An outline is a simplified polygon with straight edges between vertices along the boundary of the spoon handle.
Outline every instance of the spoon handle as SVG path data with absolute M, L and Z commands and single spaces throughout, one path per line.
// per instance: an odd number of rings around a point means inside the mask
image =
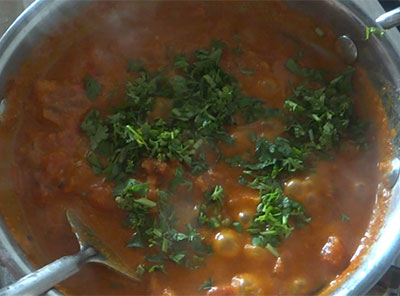
M 0 296 L 37 296 L 47 291 L 60 282 L 66 279 L 79 271 L 82 265 L 86 263 L 88 259 L 97 254 L 95 250 L 89 247 L 80 250 L 80 252 L 74 255 L 63 257 L 23 277 L 16 282 L 0 290 Z
M 400 7 L 396 8 L 383 14 L 376 19 L 376 23 L 380 25 L 383 29 L 389 29 L 394 27 L 400 25 Z

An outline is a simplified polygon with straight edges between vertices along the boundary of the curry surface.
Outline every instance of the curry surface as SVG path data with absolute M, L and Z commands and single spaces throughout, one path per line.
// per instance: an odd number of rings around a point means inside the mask
M 21 120 L 15 142 L 15 156 L 12 173 L 16 197 L 23 210 L 23 220 L 29 224 L 29 242 L 22 246 L 28 254 L 35 248 L 35 262 L 39 267 L 59 257 L 78 251 L 78 245 L 65 216 L 65 210 L 69 208 L 77 210 L 108 245 L 133 268 L 142 261 L 146 250 L 126 248 L 126 242 L 131 238 L 132 230 L 122 227 L 125 213 L 117 207 L 112 196 L 113 185 L 94 173 L 85 160 L 90 143 L 79 127 L 85 115 L 92 108 L 104 109 L 121 102 L 124 97 L 122 91 L 117 91 L 112 101 L 107 95 L 118 84 L 122 85 L 134 76 L 126 72 L 127 57 L 141 58 L 149 69 L 155 70 L 168 60 L 168 51 L 189 52 L 208 45 L 211 39 L 223 40 L 229 46 L 222 58 L 222 68 L 238 78 L 246 94 L 265 100 L 269 106 L 280 108 L 291 89 L 291 84 L 299 84 L 299 78 L 290 73 L 285 67 L 286 60 L 302 51 L 302 63 L 309 67 L 326 69 L 334 73 L 344 70 L 345 66 L 333 53 L 334 36 L 325 26 L 318 24 L 325 33 L 321 38 L 315 31 L 317 24 L 280 3 L 270 2 L 257 3 L 221 2 L 146 2 L 108 2 L 89 8 L 82 13 L 87 20 L 80 19 L 64 28 L 66 37 L 75 32 L 76 38 L 66 49 L 60 49 L 63 37 L 57 34 L 35 55 L 42 55 L 47 48 L 51 62 L 46 69 L 27 64 L 19 76 L 11 83 L 7 93 L 11 110 L 21 108 Z M 230 286 L 233 277 L 241 276 L 250 282 L 250 290 L 242 290 L 240 294 L 310 294 L 324 287 L 347 267 L 367 228 L 376 199 L 381 176 L 378 165 L 388 151 L 387 123 L 381 106 L 363 71 L 357 67 L 354 80 L 355 88 L 354 97 L 359 115 L 368 119 L 377 119 L 373 131 L 368 135 L 369 150 L 362 152 L 344 144 L 338 151 L 334 161 L 320 161 L 314 172 L 294 176 L 286 182 L 285 193 L 304 205 L 312 220 L 307 226 L 297 229 L 278 247 L 279 259 L 267 250 L 251 247 L 251 237 L 244 232 L 235 240 L 241 250 L 230 258 L 216 254 L 207 259 L 203 267 L 191 271 L 172 263 L 167 263 L 168 274 L 158 273 L 146 274 L 141 282 L 131 281 L 105 267 L 92 264 L 83 267 L 82 271 L 61 284 L 60 288 L 70 294 L 133 295 L 170 293 L 184 295 L 206 294 L 197 288 L 211 276 L 214 280 L 214 285 L 220 288 L 210 294 L 227 295 L 234 292 L 222 289 Z M 223 212 L 236 220 L 242 213 L 255 213 L 258 202 L 258 192 L 237 183 L 241 171 L 220 163 L 204 174 L 191 177 L 195 185 L 191 197 L 194 201 L 202 199 L 202 191 L 216 184 L 222 185 L 226 195 Z M 228 156 L 246 152 L 252 144 L 247 135 L 249 130 L 254 130 L 257 135 L 273 139 L 284 132 L 282 123 L 273 118 L 229 130 L 236 141 L 235 147 L 221 146 L 221 151 Z M 82 80 L 89 73 L 96 76 L 103 87 L 103 95 L 94 102 L 87 100 Z M 176 198 L 178 216 L 182 224 L 196 216 L 193 205 L 185 201 L 185 192 L 178 192 Z M 332 252 L 339 262 L 329 262 L 320 254 L 330 237 L 340 241 L 340 250 Z M 150 160 L 135 177 L 150 184 L 156 179 L 155 164 Z M 19 88 L 25 81 L 34 80 L 31 93 L 22 99 Z M 232 54 L 232 49 L 237 46 L 234 35 L 239 35 L 243 54 L 239 56 Z M 255 71 L 250 77 L 239 72 L 238 62 Z M 203 235 L 211 244 L 218 231 L 204 231 Z M 171 178 L 177 164 L 169 162 L 165 179 Z

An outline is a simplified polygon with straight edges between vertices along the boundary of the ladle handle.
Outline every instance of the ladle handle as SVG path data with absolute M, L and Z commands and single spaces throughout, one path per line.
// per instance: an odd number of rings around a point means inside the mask
M 86 263 L 88 259 L 97 254 L 93 248 L 89 247 L 81 250 L 80 252 L 75 255 L 67 256 L 61 258 L 23 277 L 16 282 L 0 290 L 0 296 L 35 296 L 40 295 L 54 287 L 55 285 L 68 278 L 79 271 L 82 265 Z
M 377 24 L 378 24 L 384 29 L 389 29 L 394 27 L 400 25 L 400 7 L 397 8 L 392 10 L 391 10 L 385 13 L 380 16 L 375 20 Z

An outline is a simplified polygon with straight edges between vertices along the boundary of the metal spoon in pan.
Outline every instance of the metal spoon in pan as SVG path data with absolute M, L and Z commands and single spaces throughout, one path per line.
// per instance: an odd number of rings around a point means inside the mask
M 130 268 L 108 247 L 96 235 L 91 228 L 88 227 L 74 211 L 67 210 L 66 215 L 70 225 L 78 240 L 80 246 L 80 250 L 77 254 L 63 257 L 45 266 L 38 270 L 27 275 L 16 282 L 0 290 L 0 296 L 5 296 L 28 295 L 32 296 L 39 295 L 49 290 L 62 281 L 68 278 L 79 271 L 83 265 L 89 262 L 95 262 L 103 264 L 133 279 L 138 280 L 135 272 Z

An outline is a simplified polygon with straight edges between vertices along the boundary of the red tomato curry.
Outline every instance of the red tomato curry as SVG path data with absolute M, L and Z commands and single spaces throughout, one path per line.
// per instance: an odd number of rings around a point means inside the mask
M 11 81 L 5 95 L 10 104 L 5 123 L 15 133 L 12 169 L 14 197 L 23 212 L 2 206 L 3 214 L 29 258 L 38 266 L 78 250 L 78 245 L 65 216 L 66 208 L 78 212 L 101 239 L 140 275 L 141 281 L 131 280 L 103 266 L 90 264 L 58 287 L 67 294 L 82 295 L 228 295 L 311 294 L 319 292 L 346 269 L 363 247 L 361 243 L 381 194 L 382 168 L 390 149 L 387 122 L 379 99 L 361 67 L 349 68 L 334 53 L 335 37 L 328 27 L 300 14 L 281 2 L 103 2 L 89 5 L 74 22 L 66 24 L 35 51 L 18 76 Z M 27 226 L 23 232 L 15 230 L 24 222 Z

